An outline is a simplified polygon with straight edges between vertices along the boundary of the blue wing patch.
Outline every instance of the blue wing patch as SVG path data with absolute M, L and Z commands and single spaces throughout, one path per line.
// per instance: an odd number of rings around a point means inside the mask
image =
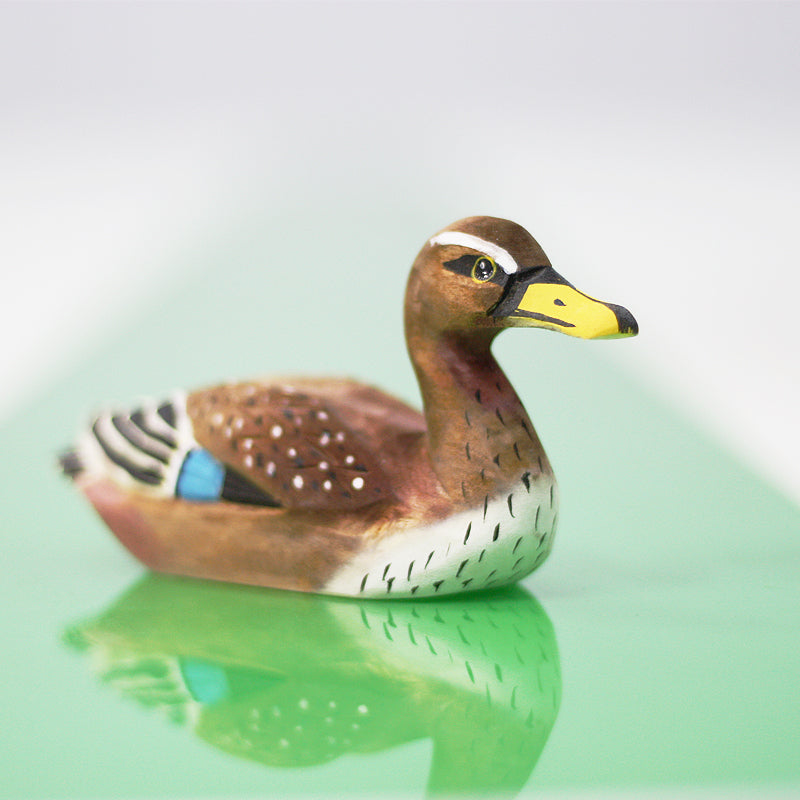
M 230 687 L 224 669 L 216 664 L 194 659 L 181 659 L 179 663 L 183 677 L 189 691 L 194 699 L 206 705 L 210 705 L 226 698 L 230 692 Z
M 196 501 L 215 501 L 220 498 L 225 480 L 225 466 L 204 449 L 194 449 L 187 454 L 181 467 L 175 490 L 176 496 L 184 499 Z

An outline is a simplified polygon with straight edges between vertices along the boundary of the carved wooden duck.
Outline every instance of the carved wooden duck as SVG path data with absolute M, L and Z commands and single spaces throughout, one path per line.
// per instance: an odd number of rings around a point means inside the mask
M 422 394 L 424 414 L 375 388 L 348 380 L 288 378 L 222 385 L 128 411 L 100 414 L 60 461 L 120 541 L 140 560 L 156 571 L 280 588 L 343 595 L 389 597 L 439 595 L 513 583 L 538 567 L 550 552 L 557 518 L 557 488 L 550 464 L 524 407 L 489 350 L 495 336 L 507 327 L 540 327 L 584 338 L 608 338 L 636 335 L 637 323 L 625 308 L 588 298 L 555 272 L 539 244 L 518 224 L 491 217 L 468 217 L 449 226 L 427 241 L 411 268 L 405 300 L 405 335 Z

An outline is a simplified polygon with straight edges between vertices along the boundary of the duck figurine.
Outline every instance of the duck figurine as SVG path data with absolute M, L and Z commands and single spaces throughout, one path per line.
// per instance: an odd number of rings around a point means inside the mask
M 351 380 L 296 378 L 261 380 L 223 385 L 97 416 L 60 462 L 123 545 L 149 568 L 161 572 L 293 590 L 359 597 L 425 597 L 513 584 L 540 566 L 551 550 L 557 518 L 558 492 L 550 463 L 520 399 L 489 350 L 497 333 L 508 327 L 544 328 L 587 339 L 635 336 L 639 326 L 626 308 L 589 298 L 558 274 L 535 239 L 517 223 L 480 215 L 461 219 L 427 240 L 411 268 L 405 299 L 405 333 L 424 404 L 422 413 L 375 388 Z

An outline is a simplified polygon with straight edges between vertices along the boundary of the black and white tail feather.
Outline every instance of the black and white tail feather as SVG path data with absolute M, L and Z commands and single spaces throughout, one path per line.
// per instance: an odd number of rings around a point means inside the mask
M 197 443 L 186 410 L 186 395 L 176 392 L 169 401 L 158 404 L 153 401 L 145 401 L 134 411 L 110 411 L 97 415 L 80 436 L 77 445 L 59 458 L 63 473 L 74 479 L 83 476 L 108 479 L 120 488 L 144 493 L 161 498 L 179 498 L 195 501 L 223 501 L 272 507 L 280 506 L 273 498 L 243 476 L 220 463 Z
M 176 392 L 168 401 L 158 404 L 153 401 L 144 401 L 135 411 L 109 411 L 99 414 L 82 433 L 75 447 L 62 455 L 60 461 L 63 471 L 72 478 L 86 473 L 91 476 L 109 478 L 117 485 L 161 497 L 174 497 L 179 474 L 187 454 L 198 447 L 186 411 L 186 396 Z

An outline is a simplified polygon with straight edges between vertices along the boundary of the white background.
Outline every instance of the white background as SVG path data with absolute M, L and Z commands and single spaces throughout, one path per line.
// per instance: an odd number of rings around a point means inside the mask
M 656 388 L 787 493 L 800 500 L 800 445 L 797 310 L 800 288 L 797 240 L 800 199 L 800 6 L 796 4 L 547 3 L 95 4 L 0 4 L 0 419 L 7 418 L 29 398 L 70 369 L 103 335 L 130 320 L 151 296 L 182 279 L 186 251 L 289 182 L 308 197 L 365 179 L 377 190 L 369 201 L 401 208 L 442 195 L 442 215 L 418 235 L 419 241 L 457 217 L 478 212 L 512 217 L 530 229 L 560 269 L 583 289 L 632 308 L 643 330 L 635 346 L 609 349 L 611 359 Z

